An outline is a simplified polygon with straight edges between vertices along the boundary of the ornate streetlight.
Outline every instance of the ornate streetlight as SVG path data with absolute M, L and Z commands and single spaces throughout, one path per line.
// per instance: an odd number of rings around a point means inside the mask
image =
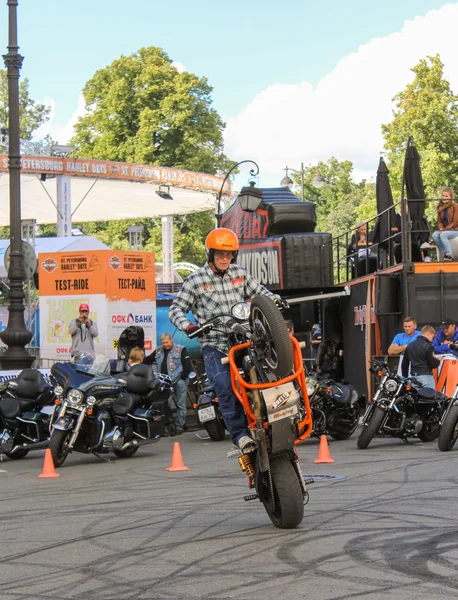
M 284 186 L 292 187 L 294 183 L 292 179 L 288 175 L 288 170 L 301 175 L 302 200 L 305 201 L 304 192 L 305 194 L 304 185 L 304 176 L 312 171 L 315 167 L 311 167 L 304 169 L 304 165 L 305 164 L 301 163 L 301 170 L 292 169 L 287 166 L 285 168 L 286 173 L 285 177 L 281 181 L 281 185 Z M 326 182 L 323 176 L 319 172 L 312 178 L 312 185 L 318 189 L 322 187 Z
M 258 164 L 251 160 L 245 160 L 238 163 L 232 167 L 226 175 L 221 186 L 218 196 L 217 205 L 217 227 L 219 227 L 221 222 L 222 215 L 221 214 L 221 199 L 224 186 L 228 178 L 233 171 L 239 166 L 245 163 L 250 163 L 256 166 L 256 170 L 251 168 L 250 172 L 250 176 L 253 177 L 257 176 L 259 173 L 259 169 Z M 250 188 L 243 188 L 241 192 L 245 192 L 249 194 L 249 190 L 253 188 L 253 186 Z M 258 197 L 257 193 L 255 197 Z
M 0 357 L 1 366 L 5 369 L 21 369 L 30 367 L 34 359 L 25 348 L 32 338 L 32 333 L 26 329 L 24 318 L 24 299 L 23 282 L 25 278 L 24 261 L 21 233 L 20 160 L 19 91 L 19 76 L 23 58 L 18 52 L 17 37 L 17 10 L 18 0 L 7 0 L 9 11 L 9 28 L 8 53 L 3 56 L 4 62 L 7 69 L 8 85 L 9 139 L 9 155 L 10 233 L 10 243 L 11 255 L 8 273 L 10 288 L 8 309 L 9 313 L 7 328 L 0 334 L 2 341 L 9 347 Z

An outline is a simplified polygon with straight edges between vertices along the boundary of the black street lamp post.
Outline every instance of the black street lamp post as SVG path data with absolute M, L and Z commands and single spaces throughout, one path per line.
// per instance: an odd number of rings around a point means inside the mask
M 8 53 L 3 56 L 5 65 L 7 69 L 8 87 L 9 145 L 9 183 L 10 205 L 10 264 L 8 273 L 10 289 L 9 296 L 9 314 L 7 327 L 0 335 L 1 339 L 9 347 L 0 357 L 0 361 L 2 369 L 21 369 L 30 367 L 34 359 L 25 348 L 32 338 L 32 333 L 26 329 L 24 318 L 24 298 L 23 283 L 25 278 L 24 259 L 21 234 L 20 157 L 19 98 L 19 76 L 23 58 L 18 52 L 17 37 L 17 12 L 18 0 L 7 0 L 9 12 L 9 28 Z
M 254 165 L 257 169 L 250 169 L 250 176 L 254 177 L 259 174 L 259 167 L 254 161 L 250 160 L 243 160 L 232 167 L 226 175 L 221 186 L 218 196 L 217 205 L 217 227 L 221 226 L 220 225 L 222 216 L 221 211 L 221 199 L 223 191 L 224 186 L 226 182 L 232 171 L 242 164 L 246 163 L 250 163 Z

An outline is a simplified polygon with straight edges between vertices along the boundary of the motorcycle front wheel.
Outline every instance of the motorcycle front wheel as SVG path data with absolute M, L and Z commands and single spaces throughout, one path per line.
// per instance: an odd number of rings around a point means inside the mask
M 368 423 L 364 425 L 359 437 L 357 441 L 357 447 L 360 449 L 366 449 L 369 445 L 375 435 L 380 427 L 382 423 L 385 416 L 385 411 L 378 407 L 375 407 L 372 413 Z
M 269 297 L 260 295 L 254 298 L 251 303 L 250 324 L 257 340 L 260 346 L 259 348 L 260 362 L 264 365 L 278 377 L 283 378 L 290 374 L 292 370 L 294 361 L 292 343 L 282 314 Z
M 69 444 L 72 433 L 72 430 L 63 431 L 59 430 L 54 430 L 51 436 L 49 444 L 49 448 L 51 451 L 52 456 L 54 465 L 57 468 L 63 465 L 68 455 L 69 451 Z
M 441 427 L 438 440 L 438 446 L 441 451 L 450 451 L 454 446 L 458 438 L 458 406 L 452 406 L 449 411 L 446 418 Z
M 300 525 L 303 519 L 304 507 L 304 499 L 302 489 L 296 470 L 287 456 L 278 456 L 271 459 L 270 464 L 270 468 L 273 492 L 273 499 L 270 487 L 269 474 L 266 472 L 256 474 L 261 480 L 256 487 L 261 500 L 268 515 L 274 526 L 284 529 L 293 529 Z

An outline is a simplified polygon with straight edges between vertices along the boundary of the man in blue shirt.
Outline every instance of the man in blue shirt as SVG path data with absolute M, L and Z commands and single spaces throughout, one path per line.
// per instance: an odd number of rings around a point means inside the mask
M 408 344 L 417 339 L 422 334 L 417 328 L 416 320 L 411 316 L 406 316 L 403 323 L 404 332 L 396 334 L 391 344 L 388 349 L 388 356 L 398 356 L 403 354 Z
M 435 354 L 452 354 L 458 357 L 458 352 L 450 348 L 450 345 L 457 341 L 458 341 L 458 330 L 453 319 L 449 318 L 445 318 L 440 325 L 440 329 L 437 333 L 433 341 L 433 347 Z

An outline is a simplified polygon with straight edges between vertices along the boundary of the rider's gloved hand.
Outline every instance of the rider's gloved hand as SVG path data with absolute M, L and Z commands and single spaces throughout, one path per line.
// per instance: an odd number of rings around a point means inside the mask
M 277 307 L 278 308 L 283 311 L 289 309 L 290 307 L 287 301 L 278 296 L 275 296 L 273 300 L 275 304 Z
M 188 337 L 198 330 L 199 328 L 198 326 L 194 324 L 190 324 L 185 330 L 185 332 Z

